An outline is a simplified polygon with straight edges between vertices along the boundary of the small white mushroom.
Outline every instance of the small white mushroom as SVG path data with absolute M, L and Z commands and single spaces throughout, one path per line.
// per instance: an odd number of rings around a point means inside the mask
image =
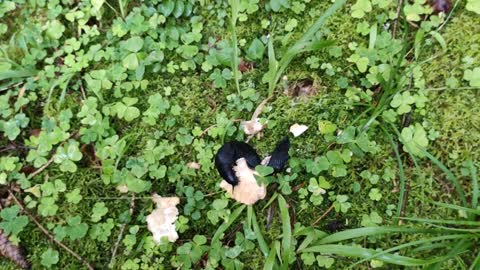
M 264 184 L 259 185 L 256 180 L 254 175 L 258 173 L 255 171 L 249 168 L 244 158 L 241 158 L 236 161 L 236 166 L 233 168 L 239 180 L 239 184 L 234 187 L 224 180 L 220 183 L 220 187 L 226 191 L 232 198 L 241 203 L 248 205 L 252 205 L 258 201 L 265 198 L 266 194 L 266 185 Z M 268 162 L 267 158 L 262 161 L 262 164 L 267 164 Z
M 175 242 L 179 237 L 175 227 L 175 221 L 177 220 L 179 212 L 176 206 L 179 202 L 179 197 L 162 197 L 155 193 L 152 197 L 152 201 L 157 204 L 157 208 L 152 211 L 147 217 L 146 219 L 149 231 L 152 232 L 154 241 L 158 244 L 162 243 L 162 238 L 165 237 L 171 242 Z

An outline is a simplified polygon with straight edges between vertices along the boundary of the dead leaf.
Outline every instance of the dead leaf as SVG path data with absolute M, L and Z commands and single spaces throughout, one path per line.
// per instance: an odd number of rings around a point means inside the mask
M 308 128 L 308 126 L 304 125 L 300 125 L 296 123 L 292 125 L 289 130 L 295 136 L 293 137 L 297 137 L 304 133 Z
M 451 1 L 449 0 L 430 0 L 429 3 L 433 10 L 433 13 L 436 14 L 441 12 L 446 13 L 448 13 L 450 10 L 452 6 Z
M 226 191 L 231 197 L 237 201 L 247 205 L 252 205 L 258 201 L 265 198 L 266 194 L 266 188 L 265 184 L 259 185 L 256 180 L 254 174 L 258 174 L 255 171 L 249 168 L 244 158 L 241 158 L 236 161 L 236 166 L 234 166 L 234 170 L 240 182 L 234 187 L 224 180 L 220 183 L 220 187 Z M 263 160 L 261 164 L 266 164 Z
M 255 65 L 253 62 L 248 62 L 241 58 L 239 63 L 238 66 L 239 71 L 243 73 L 247 72 L 252 71 Z
M 286 94 L 289 96 L 294 97 L 307 98 L 313 96 L 317 93 L 317 90 L 312 79 L 304 79 L 295 82 L 292 84 L 286 90 Z
M 255 118 L 255 119 L 247 121 L 242 122 L 243 127 L 245 134 L 250 135 L 254 135 L 261 131 L 264 127 L 264 125 L 260 123 L 259 118 Z
M 176 206 L 180 202 L 178 197 L 162 197 L 157 194 L 152 194 L 152 201 L 156 203 L 157 208 L 152 211 L 146 218 L 148 230 L 152 232 L 154 241 L 158 244 L 162 244 L 162 238 L 166 237 L 169 242 L 175 242 L 179 237 L 175 227 L 175 221 L 177 220 L 179 212 Z

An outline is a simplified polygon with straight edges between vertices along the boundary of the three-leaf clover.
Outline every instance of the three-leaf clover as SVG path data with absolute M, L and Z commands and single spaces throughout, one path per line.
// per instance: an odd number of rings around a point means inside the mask
M 397 112 L 399 115 L 407 113 L 411 111 L 411 104 L 415 103 L 415 98 L 411 95 L 409 91 L 404 91 L 406 92 L 395 94 L 390 104 L 393 108 L 397 108 Z
M 472 87 L 480 87 L 480 67 L 477 67 L 472 70 L 470 69 L 465 70 L 464 74 L 463 79 L 469 81 L 469 85 Z M 479 10 L 480 8 L 480 3 L 479 5 Z
M 420 124 L 416 123 L 415 125 L 412 125 L 403 129 L 400 137 L 403 144 L 403 150 L 417 156 L 424 157 L 422 149 L 428 146 L 428 140 L 427 135 L 425 130 Z
M 50 267 L 53 265 L 57 264 L 59 260 L 59 252 L 50 248 L 49 248 L 44 252 L 42 253 L 41 258 L 41 264 L 46 267 Z
M 56 153 L 54 157 L 54 162 L 60 165 L 60 170 L 66 172 L 74 172 L 78 169 L 74 161 L 78 161 L 82 158 L 82 154 L 79 149 L 79 143 L 71 138 L 66 145 L 58 147 Z

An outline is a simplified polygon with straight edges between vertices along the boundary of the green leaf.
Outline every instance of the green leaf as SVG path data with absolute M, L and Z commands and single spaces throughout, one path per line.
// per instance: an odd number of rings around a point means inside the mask
M 124 67 L 130 70 L 135 70 L 138 68 L 139 64 L 138 59 L 136 53 L 131 53 L 124 58 L 122 62 L 123 66 Z
M 20 209 L 17 205 L 14 205 L 14 206 L 7 208 L 2 209 L 0 213 L 2 220 L 0 223 L 0 227 L 6 235 L 18 235 L 24 228 L 28 223 L 28 218 L 25 216 L 18 216 Z
M 469 82 L 469 85 L 472 87 L 480 87 L 480 67 L 477 67 L 472 70 L 470 69 L 465 70 L 464 73 L 463 79 Z
M 41 263 L 43 266 L 50 267 L 53 265 L 57 264 L 59 261 L 59 252 L 50 248 L 49 248 L 44 252 L 42 253 L 41 258 Z
M 264 177 L 270 175 L 274 172 L 274 170 L 273 168 L 268 166 L 259 165 L 255 167 L 255 171 L 260 174 L 260 176 Z
M 357 1 L 351 8 L 351 16 L 354 18 L 361 18 L 365 16 L 365 14 L 371 11 L 372 11 L 372 6 L 370 0 L 357 0 Z
M 255 38 L 250 45 L 247 51 L 247 57 L 252 60 L 261 59 L 263 58 L 264 50 L 265 52 L 265 47 L 263 43 L 257 38 Z
M 102 217 L 108 213 L 108 208 L 106 207 L 104 202 L 98 202 L 97 204 L 96 202 L 92 210 L 91 220 L 92 222 L 96 222 L 100 221 Z
M 467 0 L 466 9 L 470 11 L 474 12 L 478 14 L 480 14 L 480 1 L 476 0 Z
M 159 6 L 159 11 L 166 17 L 168 17 L 173 11 L 175 7 L 175 2 L 172 0 L 164 0 L 166 1 L 162 1 Z
M 144 44 L 144 40 L 140 37 L 136 36 L 134 36 L 125 41 L 121 44 L 122 48 L 123 48 L 131 52 L 135 53 L 141 50 Z

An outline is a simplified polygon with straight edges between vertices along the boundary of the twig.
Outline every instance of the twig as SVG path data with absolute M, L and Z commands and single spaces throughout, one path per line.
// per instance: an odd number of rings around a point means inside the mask
M 254 112 L 252 116 L 251 120 L 255 120 L 260 114 L 263 109 L 270 99 L 273 98 L 273 95 L 270 95 L 270 96 L 263 100 L 258 106 Z
M 109 267 L 113 268 L 113 262 L 114 264 L 116 254 L 121 241 L 123 237 L 123 235 L 127 225 L 128 225 L 128 222 L 125 222 L 122 226 L 118 237 L 113 250 L 112 253 L 109 265 Z M 130 217 L 132 217 L 135 205 L 135 193 L 132 193 L 132 197 L 131 198 L 129 211 Z
M 332 204 L 320 217 L 311 224 L 311 226 L 313 226 L 317 224 L 319 222 L 325 217 L 333 210 L 334 206 L 334 204 Z
M 29 180 L 33 178 L 33 177 L 37 175 L 47 168 L 54 160 L 55 155 L 55 151 L 54 153 L 48 161 L 43 165 L 35 171 L 29 175 L 28 175 L 27 179 Z M 76 131 L 72 133 L 67 140 L 72 138 L 77 135 L 77 131 Z M 63 146 L 63 144 L 67 141 L 63 141 L 57 148 Z
M 9 189 L 8 188 L 8 192 L 15 202 L 19 207 L 37 226 L 49 239 L 65 250 L 81 262 L 86 268 L 90 270 L 94 270 L 94 267 L 85 259 L 68 247 L 60 241 L 58 240 L 42 225 L 40 223 L 24 206 L 16 197 L 13 192 Z
M 47 162 L 35 171 L 29 175 L 27 179 L 31 179 L 35 176 L 39 174 L 49 166 L 54 160 L 55 153 Z
M 403 5 L 403 0 L 399 0 L 399 3 L 397 7 L 396 13 L 396 17 L 394 23 L 392 34 L 393 39 L 395 39 L 397 30 L 398 20 L 400 16 L 401 8 Z

